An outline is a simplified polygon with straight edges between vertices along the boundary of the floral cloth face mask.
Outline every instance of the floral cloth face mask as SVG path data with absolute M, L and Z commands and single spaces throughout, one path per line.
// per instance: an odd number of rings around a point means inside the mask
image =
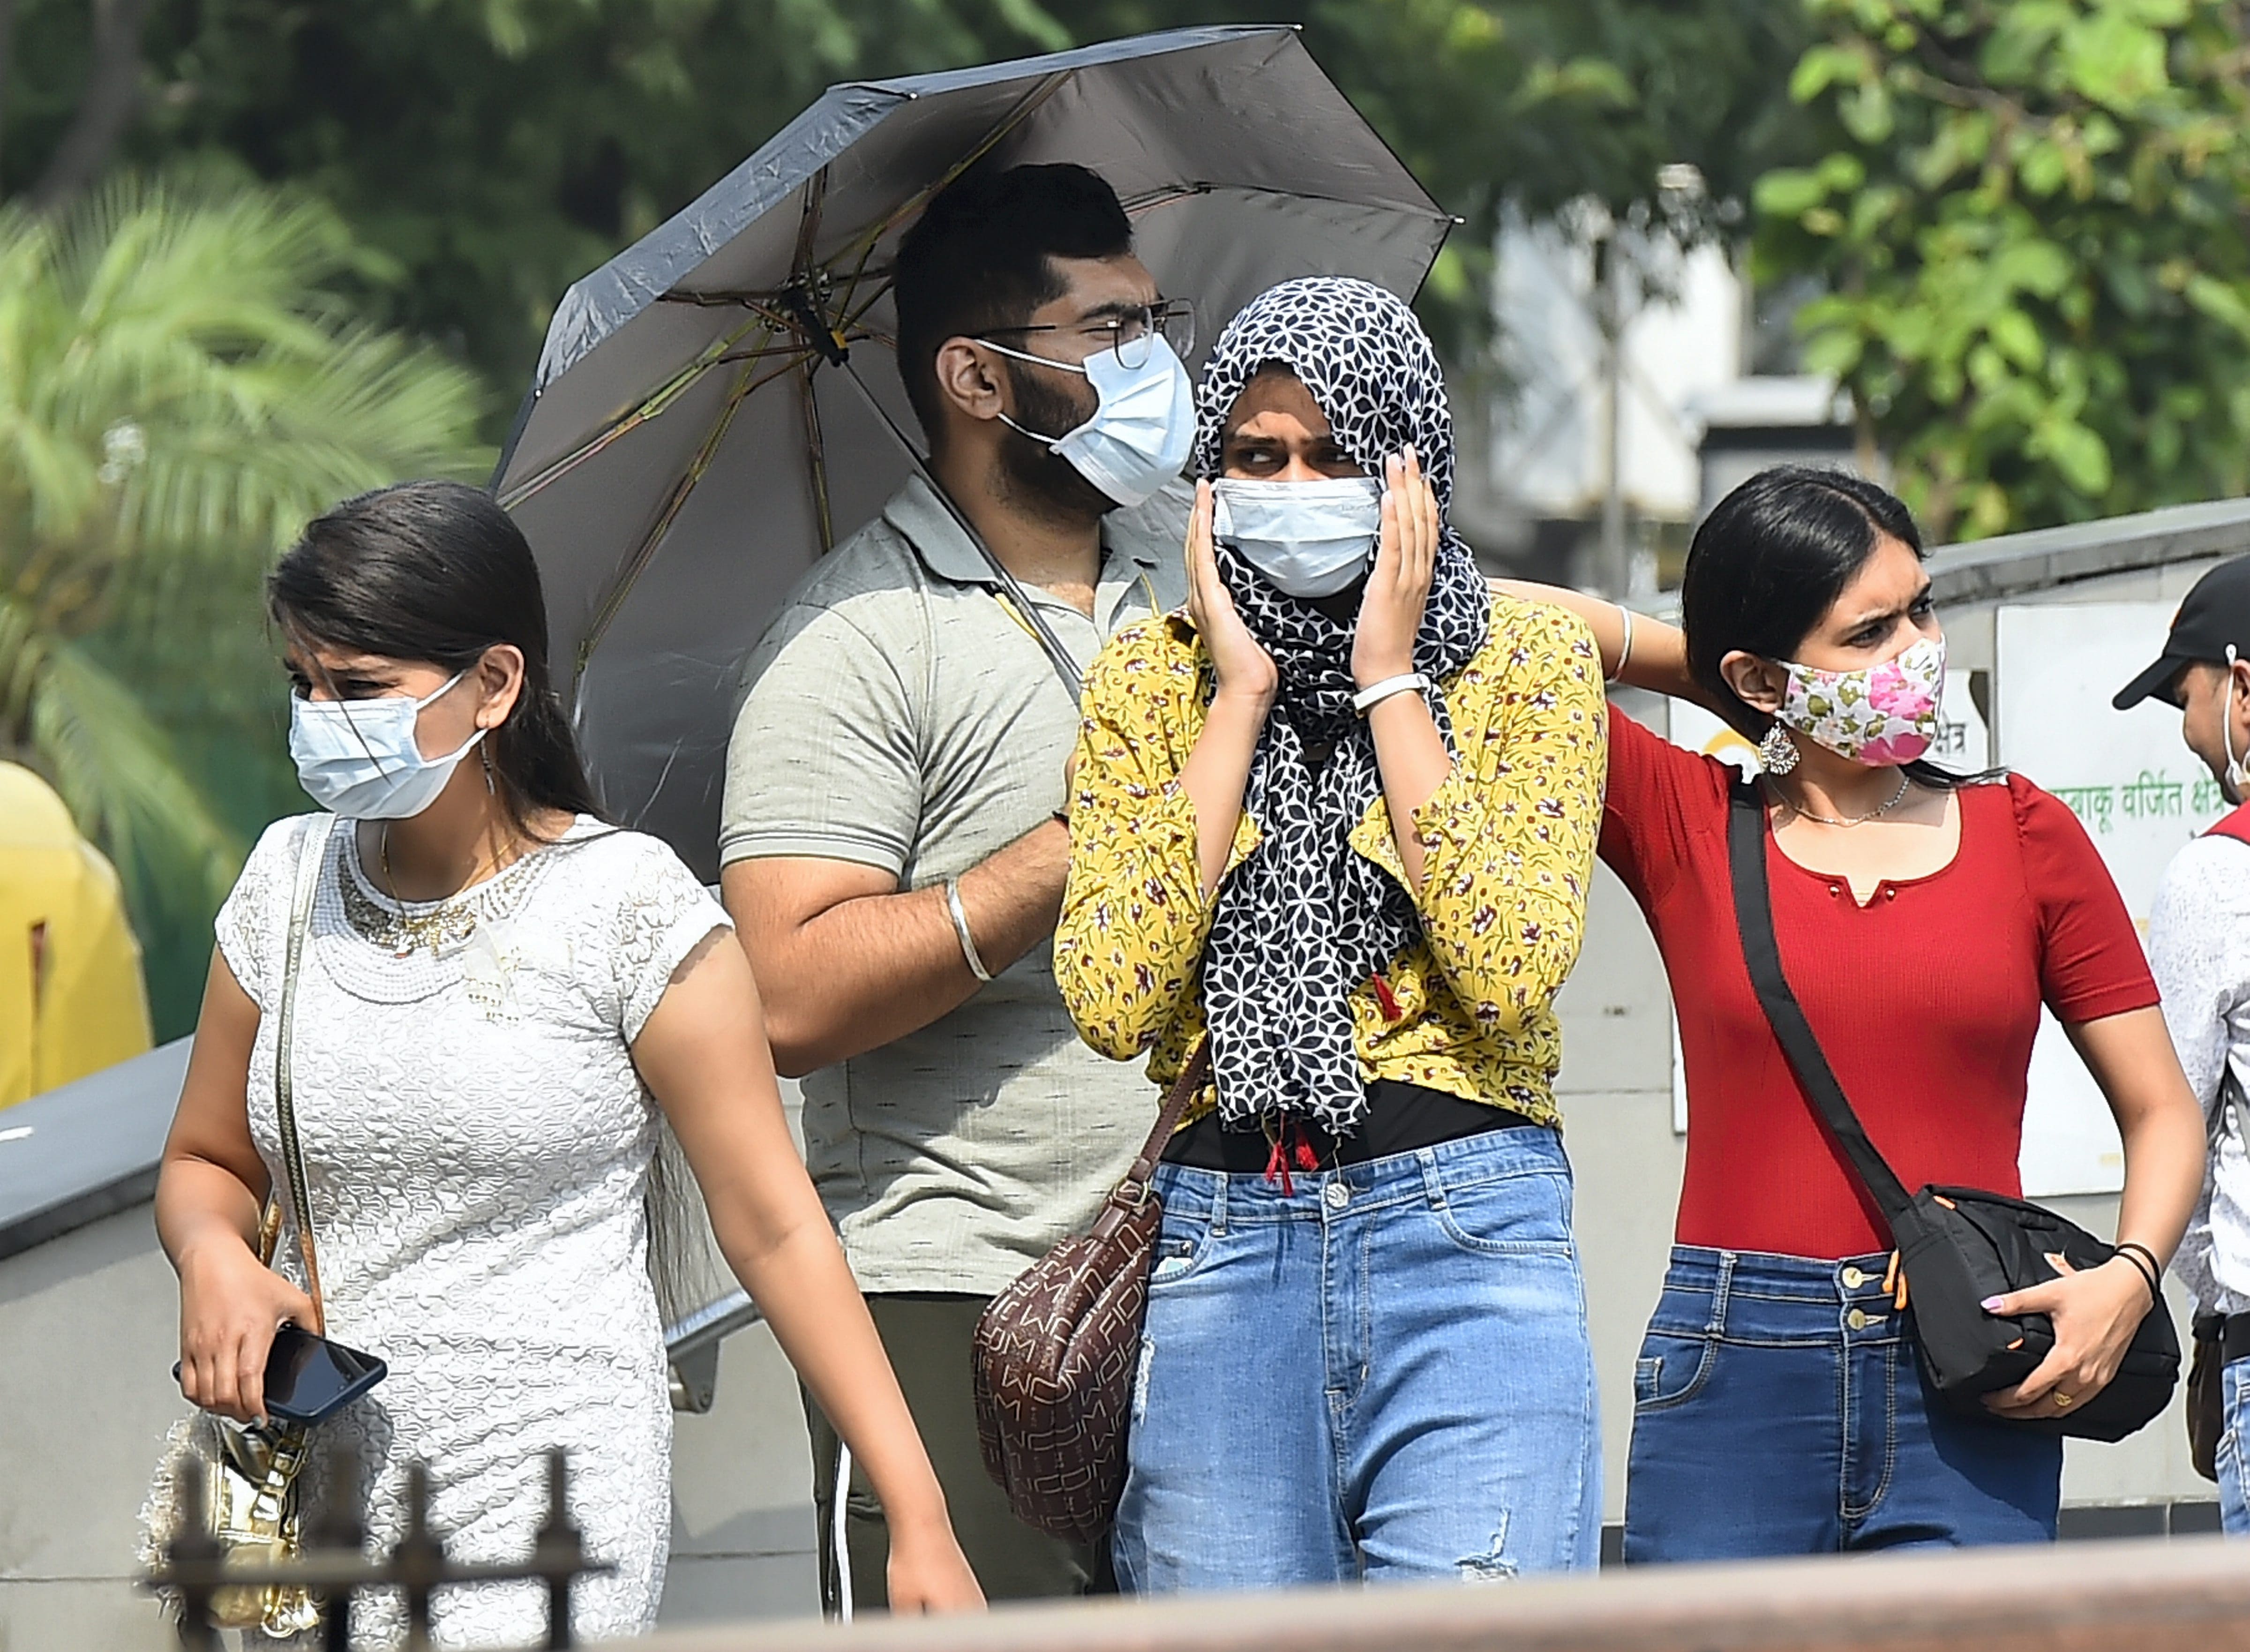
M 1946 670 L 1946 646 L 1943 638 L 1922 638 L 1895 657 L 1871 667 L 1839 673 L 1783 661 L 1787 680 L 1784 702 L 1777 715 L 1780 722 L 1849 760 L 1870 766 L 1895 766 L 1914 762 L 1928 752 L 1939 733 L 1939 706 Z

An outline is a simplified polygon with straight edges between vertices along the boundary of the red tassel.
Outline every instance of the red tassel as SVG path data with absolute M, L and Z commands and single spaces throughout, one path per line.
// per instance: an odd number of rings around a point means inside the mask
M 1279 1182 L 1284 1198 L 1294 1197 L 1294 1185 L 1287 1158 L 1282 1139 L 1278 1137 L 1272 1143 L 1268 1163 L 1263 1179 L 1269 1184 Z
M 1380 1010 L 1386 1021 L 1395 1022 L 1402 1019 L 1403 1012 L 1391 989 L 1380 974 L 1370 977 L 1370 983 L 1377 999 Z
M 1294 1156 L 1296 1169 L 1311 1173 L 1319 1168 L 1318 1157 L 1309 1141 L 1300 1129 L 1297 1137 Z

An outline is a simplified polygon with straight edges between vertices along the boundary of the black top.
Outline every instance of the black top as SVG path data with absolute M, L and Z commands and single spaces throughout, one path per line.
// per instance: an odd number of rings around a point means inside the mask
M 1401 1081 L 1377 1080 L 1366 1085 L 1370 1106 L 1358 1130 L 1349 1137 L 1333 1138 L 1316 1123 L 1293 1120 L 1292 1130 L 1301 1134 L 1322 1169 L 1359 1164 L 1492 1130 L 1536 1125 L 1535 1121 L 1520 1113 Z M 1272 1162 L 1274 1144 L 1261 1127 L 1226 1130 L 1214 1111 L 1177 1133 L 1162 1157 L 1165 1163 L 1230 1174 L 1263 1174 Z

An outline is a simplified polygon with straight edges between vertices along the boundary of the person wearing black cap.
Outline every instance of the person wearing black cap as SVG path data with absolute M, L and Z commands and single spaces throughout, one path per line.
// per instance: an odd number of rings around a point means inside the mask
M 2243 1452 L 2250 1423 L 2250 1166 L 2241 1115 L 2250 1069 L 2250 805 L 2245 805 L 2245 762 L 2250 760 L 2250 556 L 2224 563 L 2199 579 L 2180 607 L 2158 659 L 2119 692 L 2113 703 L 2121 710 L 2155 696 L 2181 708 L 2183 739 L 2216 778 L 2233 811 L 2180 850 L 2165 870 L 2151 915 L 2147 944 L 2167 1023 L 2189 1082 L 2204 1106 L 2211 1142 L 2203 1195 L 2173 1264 L 2196 1302 L 2199 1369 L 2215 1356 L 2223 1410 L 2214 1459 L 2202 1468 L 2219 1480 L 2223 1524 L 2233 1535 L 2250 1535 Z

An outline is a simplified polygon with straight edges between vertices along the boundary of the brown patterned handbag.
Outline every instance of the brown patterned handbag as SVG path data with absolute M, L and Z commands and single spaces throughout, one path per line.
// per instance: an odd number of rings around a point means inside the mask
M 1165 1099 L 1159 1118 L 1124 1179 L 1110 1192 L 1089 1232 L 1059 1243 L 987 1306 L 975 1329 L 973 1385 L 983 1460 L 1018 1518 L 1050 1536 L 1093 1544 L 1108 1530 L 1124 1485 L 1127 1430 L 1138 1359 L 1151 1259 L 1161 1221 L 1161 1205 L 1150 1185 L 1158 1158 L 1211 1071 L 1207 1040 L 1197 1049 Z

